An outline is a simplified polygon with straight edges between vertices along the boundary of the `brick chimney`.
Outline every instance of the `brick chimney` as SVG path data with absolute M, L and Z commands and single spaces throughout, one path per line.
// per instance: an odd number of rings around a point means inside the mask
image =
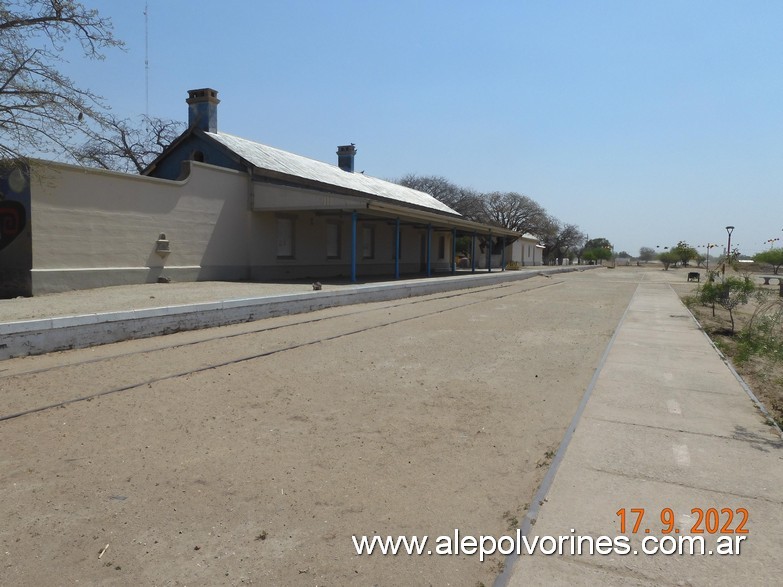
M 349 172 L 354 172 L 354 158 L 357 151 L 355 144 L 351 143 L 350 145 L 342 146 L 337 146 L 338 163 L 338 167 L 343 170 Z
M 217 106 L 220 101 L 217 97 L 218 91 L 208 88 L 188 90 L 188 98 L 186 101 L 189 106 L 189 117 L 188 124 L 190 128 L 195 127 L 205 131 L 217 133 Z

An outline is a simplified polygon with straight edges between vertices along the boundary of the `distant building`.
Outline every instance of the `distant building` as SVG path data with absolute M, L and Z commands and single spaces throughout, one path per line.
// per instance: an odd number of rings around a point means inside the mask
M 496 254 L 472 261 L 471 268 L 499 266 L 511 259 L 510 250 L 515 240 L 536 246 L 535 237 L 466 220 L 449 207 L 424 193 L 354 171 L 355 144 L 337 147 L 337 167 L 217 131 L 217 92 L 209 88 L 189 91 L 189 127 L 140 177 L 43 161 L 10 165 L 0 172 L 0 278 L 0 298 L 112 285 L 152 282 L 164 277 L 176 280 L 259 280 L 344 278 L 354 280 L 375 276 L 428 275 L 456 270 L 454 245 L 458 236 L 474 236 L 477 242 L 507 243 L 492 248 Z
M 543 253 L 545 246 L 539 242 L 535 236 L 528 233 L 525 233 L 518 239 L 513 242 L 511 248 L 511 260 L 518 263 L 523 266 L 534 266 L 543 265 Z

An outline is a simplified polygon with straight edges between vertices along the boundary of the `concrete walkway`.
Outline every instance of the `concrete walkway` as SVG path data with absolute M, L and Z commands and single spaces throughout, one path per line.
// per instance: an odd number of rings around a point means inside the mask
M 783 445 L 779 430 L 768 423 L 733 372 L 721 358 L 668 284 L 641 282 L 586 395 L 579 414 L 554 459 L 552 467 L 521 529 L 530 538 L 548 536 L 621 536 L 619 509 L 625 509 L 631 554 L 571 555 L 569 542 L 564 543 L 567 554 L 547 556 L 540 553 L 508 557 L 505 571 L 495 586 L 564 585 L 779 585 L 783 574 Z M 645 537 L 664 537 L 662 530 L 668 527 L 668 507 L 674 515 L 673 539 L 689 534 L 699 519 L 695 508 L 717 508 L 720 526 L 737 529 L 743 517 L 738 508 L 745 508 L 749 515 L 739 556 L 644 555 L 640 544 Z M 715 550 L 714 515 L 700 523 L 707 550 Z M 636 534 L 631 533 L 638 515 L 630 509 L 644 508 L 645 512 Z M 724 508 L 730 508 L 735 515 L 729 523 Z

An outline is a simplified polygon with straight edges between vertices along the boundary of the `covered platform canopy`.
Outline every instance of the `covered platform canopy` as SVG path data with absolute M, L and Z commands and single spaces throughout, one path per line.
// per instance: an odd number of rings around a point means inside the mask
M 426 231 L 425 274 L 432 275 L 432 238 L 434 233 L 447 232 L 451 234 L 452 249 L 450 259 L 451 271 L 456 272 L 456 243 L 458 236 L 471 236 L 471 270 L 476 271 L 476 238 L 503 238 L 501 270 L 505 268 L 505 247 L 522 236 L 520 232 L 468 220 L 442 202 L 425 193 L 407 187 L 328 164 L 225 133 L 205 132 L 206 136 L 215 141 L 243 162 L 253 177 L 252 209 L 256 212 L 314 212 L 318 214 L 351 215 L 351 281 L 357 280 L 357 226 L 360 221 L 377 221 L 395 223 L 395 278 L 400 277 L 400 228 L 405 225 L 419 228 Z M 488 271 L 492 271 L 491 260 L 492 246 L 486 249 Z

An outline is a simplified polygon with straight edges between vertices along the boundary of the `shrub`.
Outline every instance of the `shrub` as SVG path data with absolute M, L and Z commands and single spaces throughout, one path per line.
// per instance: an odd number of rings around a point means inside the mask
M 778 298 L 760 305 L 746 326 L 739 334 L 738 346 L 736 358 L 738 362 L 742 362 L 754 355 L 761 355 L 770 357 L 775 360 L 783 360 L 783 300 Z
M 712 304 L 714 316 L 714 307 L 716 303 L 728 311 L 731 322 L 731 333 L 734 334 L 735 326 L 733 311 L 737 306 L 747 304 L 756 288 L 753 282 L 748 276 L 742 277 L 729 276 L 723 277 L 711 272 L 706 282 L 698 287 L 697 294 L 700 302 L 705 305 Z
M 668 270 L 670 265 L 674 264 L 675 266 L 679 259 L 679 258 L 675 253 L 667 251 L 668 252 L 663 252 L 658 255 L 659 260 L 661 261 L 664 266 L 664 270 Z

